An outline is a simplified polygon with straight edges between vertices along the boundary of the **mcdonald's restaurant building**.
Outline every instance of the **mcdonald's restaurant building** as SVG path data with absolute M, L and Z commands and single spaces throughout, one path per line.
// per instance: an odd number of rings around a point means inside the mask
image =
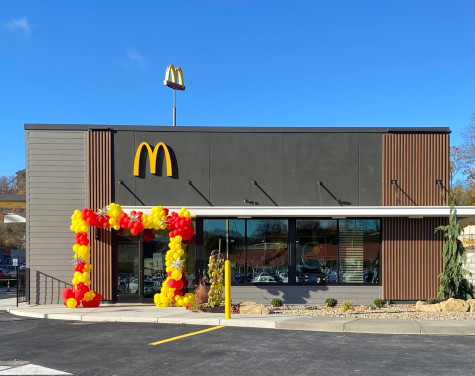
M 221 127 L 109 126 L 26 124 L 27 176 L 27 262 L 30 269 L 30 302 L 34 304 L 62 304 L 61 289 L 71 285 L 74 235 L 70 230 L 70 218 L 75 209 L 89 208 L 98 211 L 113 202 L 120 204 L 124 210 L 149 213 L 152 207 L 160 205 L 176 212 L 184 206 L 194 215 L 195 239 L 188 247 L 188 280 L 192 284 L 205 277 L 211 250 L 218 249 L 232 262 L 232 303 L 248 300 L 265 303 L 278 296 L 287 304 L 323 304 L 326 298 L 352 301 L 356 304 L 371 304 L 375 298 L 404 301 L 434 298 L 438 290 L 438 276 L 442 269 L 443 234 L 433 229 L 448 222 L 449 128 L 255 128 Z M 120 235 L 109 229 L 90 229 L 92 288 L 101 293 L 105 301 L 150 303 L 165 277 L 164 257 L 169 239 L 161 235 L 145 242 L 142 236 Z M 458 207 L 458 216 L 473 216 L 473 208 Z

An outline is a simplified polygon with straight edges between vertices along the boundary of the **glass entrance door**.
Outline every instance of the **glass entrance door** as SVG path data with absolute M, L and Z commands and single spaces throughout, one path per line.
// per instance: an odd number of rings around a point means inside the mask
M 141 278 L 143 274 L 141 272 L 141 242 L 124 242 L 117 245 L 117 263 L 118 279 L 117 281 L 118 285 L 118 296 L 117 300 L 121 303 L 126 302 L 141 302 L 141 297 L 142 285 Z

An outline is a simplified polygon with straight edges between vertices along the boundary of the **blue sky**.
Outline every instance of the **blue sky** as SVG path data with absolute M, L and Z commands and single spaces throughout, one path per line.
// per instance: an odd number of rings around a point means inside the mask
M 475 1 L 399 0 L 395 1 L 319 0 L 300 1 L 258 0 L 228 0 L 173 2 L 151 1 L 45 1 L 0 0 L 0 125 L 3 137 L 0 165 L 0 175 L 10 175 L 25 167 L 24 123 L 57 123 L 155 125 L 172 125 L 172 90 L 162 85 L 167 64 L 183 67 L 186 91 L 177 93 L 177 125 L 218 126 L 413 127 L 448 127 L 452 128 L 451 145 L 461 144 L 460 131 L 470 124 L 471 115 L 475 110 Z

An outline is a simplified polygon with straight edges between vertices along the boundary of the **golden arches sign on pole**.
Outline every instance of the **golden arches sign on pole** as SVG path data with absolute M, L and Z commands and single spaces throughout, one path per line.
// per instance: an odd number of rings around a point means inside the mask
M 166 72 L 164 81 L 164 85 L 172 88 L 176 90 L 185 90 L 184 80 L 183 75 L 182 69 L 179 67 L 175 68 L 174 65 L 168 65 Z
M 173 126 L 176 126 L 176 90 L 180 90 L 184 91 L 185 89 L 183 74 L 182 69 L 179 67 L 176 68 L 172 65 L 168 65 L 166 71 L 164 82 L 164 85 L 174 89 L 173 104 Z

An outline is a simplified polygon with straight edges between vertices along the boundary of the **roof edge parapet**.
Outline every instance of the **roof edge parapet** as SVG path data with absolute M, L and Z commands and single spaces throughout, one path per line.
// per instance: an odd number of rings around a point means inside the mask
M 76 131 L 110 130 L 113 131 L 138 131 L 161 132 L 212 132 L 235 133 L 383 133 L 438 133 L 451 134 L 450 128 L 446 127 L 244 127 L 222 126 L 168 126 L 152 125 L 148 126 L 138 125 L 106 125 L 84 124 L 47 124 L 25 123 L 24 130 L 53 130 Z

